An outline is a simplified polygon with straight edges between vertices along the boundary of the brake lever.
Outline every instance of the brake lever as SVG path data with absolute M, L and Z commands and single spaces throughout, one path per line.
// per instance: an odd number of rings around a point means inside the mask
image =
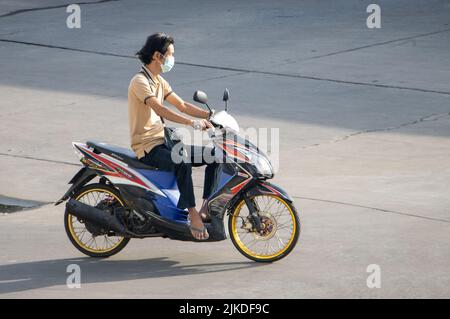
M 210 121 L 212 116 L 214 115 L 215 111 L 214 109 L 210 109 L 209 112 L 208 121 Z

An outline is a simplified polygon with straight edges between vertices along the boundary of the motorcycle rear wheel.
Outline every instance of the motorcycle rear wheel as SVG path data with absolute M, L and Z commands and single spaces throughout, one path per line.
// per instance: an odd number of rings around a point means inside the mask
M 66 207 L 64 218 L 64 223 L 67 236 L 73 245 L 81 252 L 91 257 L 109 257 L 118 253 L 129 243 L 130 239 L 118 236 L 100 235 L 96 236 L 92 234 L 92 226 L 87 225 L 84 221 L 80 220 L 75 216 L 70 214 Z M 87 184 L 79 190 L 71 197 L 75 199 L 91 206 L 98 206 L 101 201 L 110 200 L 111 204 L 124 206 L 124 202 L 119 192 L 114 187 L 101 183 Z M 103 246 L 97 242 L 97 238 L 100 242 L 103 238 Z

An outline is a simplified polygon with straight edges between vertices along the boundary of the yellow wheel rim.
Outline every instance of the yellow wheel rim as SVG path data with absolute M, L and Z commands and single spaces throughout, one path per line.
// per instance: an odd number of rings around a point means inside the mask
M 231 216 L 232 235 L 240 249 L 250 256 L 260 259 L 270 259 L 275 258 L 283 254 L 290 247 L 294 240 L 298 225 L 293 210 L 283 199 L 273 195 L 259 195 L 252 197 L 259 209 L 260 216 L 263 216 L 263 221 L 266 227 L 265 233 L 262 235 L 250 230 L 250 223 L 247 222 L 249 215 L 248 209 L 245 205 L 244 199 L 240 202 Z M 243 206 L 248 213 L 244 215 Z
M 71 235 L 78 245 L 89 252 L 98 253 L 106 253 L 112 251 L 121 244 L 125 237 L 103 235 L 99 236 L 93 236 L 87 229 L 84 223 L 80 222 L 77 217 L 70 214 L 67 215 L 68 227 Z M 100 201 L 106 199 L 109 195 L 109 198 L 117 200 L 122 206 L 124 206 L 122 201 L 114 194 L 107 190 L 98 188 L 94 188 L 85 191 L 79 195 L 75 199 L 91 206 L 97 205 Z M 97 195 L 93 194 L 97 192 Z

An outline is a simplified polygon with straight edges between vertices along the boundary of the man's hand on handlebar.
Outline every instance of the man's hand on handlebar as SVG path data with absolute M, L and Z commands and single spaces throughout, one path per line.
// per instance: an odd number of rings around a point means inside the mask
M 199 119 L 201 120 L 192 120 L 192 124 L 191 124 L 194 129 L 203 130 L 205 130 L 209 128 L 214 128 L 214 127 L 208 120 L 204 119 Z

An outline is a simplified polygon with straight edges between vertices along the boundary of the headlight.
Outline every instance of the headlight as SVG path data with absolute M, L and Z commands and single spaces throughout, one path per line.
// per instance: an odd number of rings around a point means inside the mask
M 270 162 L 265 156 L 259 155 L 257 157 L 257 162 L 255 166 L 256 166 L 258 173 L 259 173 L 265 177 L 272 178 L 274 174 L 273 175 L 273 170 L 272 166 Z
M 239 148 L 239 151 L 243 153 L 249 159 L 250 163 L 254 165 L 257 171 L 257 173 L 263 177 L 268 178 L 272 178 L 274 174 L 273 173 L 273 169 L 271 164 L 267 157 L 263 154 L 250 151 Z

